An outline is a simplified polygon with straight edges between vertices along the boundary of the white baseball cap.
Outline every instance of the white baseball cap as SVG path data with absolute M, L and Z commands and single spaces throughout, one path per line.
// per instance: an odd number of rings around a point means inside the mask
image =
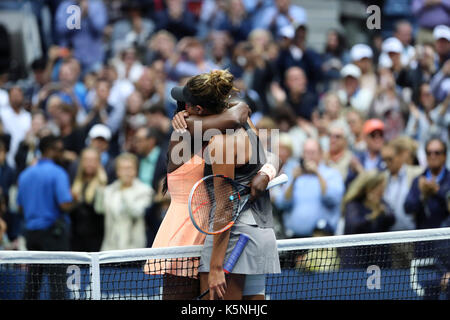
M 359 79 L 361 76 L 361 71 L 359 67 L 353 64 L 347 64 L 342 68 L 340 73 L 342 78 L 344 78 L 350 76 L 354 78 Z
M 448 40 L 446 41 L 450 41 L 450 29 L 448 26 L 444 25 L 439 25 L 435 27 L 433 31 L 433 36 L 435 40 L 442 39 L 442 38 Z
M 90 130 L 88 135 L 90 139 L 101 138 L 105 139 L 106 141 L 110 141 L 111 137 L 111 131 L 106 125 L 100 124 L 95 124 Z
M 378 60 L 378 67 L 381 68 L 391 68 L 393 64 L 391 59 L 388 55 L 387 53 L 381 53 Z
M 373 52 L 371 48 L 368 45 L 364 44 L 360 43 L 362 44 L 357 44 L 352 47 L 350 52 L 351 60 L 354 61 L 358 61 L 364 58 L 372 58 L 373 56 Z
M 295 34 L 295 30 L 293 26 L 291 25 L 286 25 L 280 29 L 279 34 L 280 37 L 284 37 L 289 39 L 293 39 Z
M 382 51 L 387 53 L 392 52 L 398 53 L 402 53 L 403 49 L 403 46 L 399 39 L 398 39 L 394 37 L 390 37 L 383 41 L 382 46 Z

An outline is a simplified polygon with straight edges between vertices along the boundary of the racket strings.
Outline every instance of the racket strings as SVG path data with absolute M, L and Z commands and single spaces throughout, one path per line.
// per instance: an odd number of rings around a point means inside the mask
M 235 220 L 239 206 L 240 194 L 234 185 L 227 179 L 215 176 L 210 178 L 204 179 L 202 183 L 199 184 L 193 195 L 191 205 L 194 220 L 200 229 L 208 233 L 215 233 L 225 230 Z

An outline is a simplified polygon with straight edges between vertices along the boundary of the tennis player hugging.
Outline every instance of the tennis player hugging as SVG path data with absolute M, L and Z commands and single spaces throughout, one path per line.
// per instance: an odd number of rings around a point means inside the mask
M 198 269 L 200 277 L 200 292 L 209 291 L 209 295 L 205 295 L 205 299 L 250 300 L 263 300 L 265 296 L 265 274 L 280 273 L 280 266 L 273 224 L 272 209 L 269 192 L 266 188 L 271 180 L 277 177 L 279 158 L 264 148 L 257 131 L 247 114 L 238 126 L 229 118 L 235 113 L 248 108 L 245 104 L 229 102 L 235 91 L 232 74 L 225 70 L 215 70 L 209 73 L 201 74 L 190 78 L 184 87 L 176 87 L 171 91 L 172 96 L 178 103 L 180 109 L 185 109 L 176 114 L 172 123 L 176 131 L 184 131 L 188 134 L 194 135 L 194 139 L 203 139 L 203 133 L 209 129 L 216 129 L 220 132 L 202 144 L 202 157 L 204 161 L 203 176 L 222 175 L 228 178 L 192 190 L 205 193 L 204 197 L 215 204 L 208 204 L 210 210 L 198 210 L 196 214 L 214 215 L 223 219 L 232 228 L 223 228 L 213 234 L 207 230 L 203 231 L 206 235 Z M 230 256 L 242 233 L 249 238 L 226 276 L 224 269 L 225 262 L 233 260 Z M 250 200 L 242 206 L 242 199 L 233 182 L 250 186 Z M 195 121 L 201 121 L 201 137 L 195 137 L 194 126 Z M 238 216 L 233 225 L 233 216 Z M 210 230 L 215 228 L 210 225 Z M 195 125 L 197 131 L 199 126 Z

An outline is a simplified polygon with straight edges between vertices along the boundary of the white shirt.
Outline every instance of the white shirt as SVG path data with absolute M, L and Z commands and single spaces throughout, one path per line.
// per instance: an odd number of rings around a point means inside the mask
M 385 190 L 384 195 L 384 199 L 390 206 L 393 209 L 396 220 L 395 224 L 390 228 L 390 231 L 394 231 L 409 230 L 415 229 L 415 223 L 414 225 L 413 215 L 407 215 L 404 210 L 404 203 L 408 194 L 410 187 L 405 167 L 403 166 L 400 170 L 396 177 L 390 175 Z
M 15 168 L 15 162 L 14 158 L 18 148 L 20 142 L 24 140 L 26 133 L 30 130 L 31 126 L 31 116 L 29 112 L 23 109 L 22 108 L 18 114 L 8 105 L 0 110 L 0 118 L 3 124 L 4 132 L 11 135 L 10 149 L 7 155 L 7 163 L 13 168 Z

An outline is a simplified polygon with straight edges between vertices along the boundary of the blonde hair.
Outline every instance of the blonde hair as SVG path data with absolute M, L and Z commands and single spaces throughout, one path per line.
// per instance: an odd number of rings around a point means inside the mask
M 199 98 L 203 101 L 208 101 L 208 105 L 201 105 L 214 113 L 219 113 L 227 107 L 229 98 L 232 91 L 238 91 L 233 85 L 234 76 L 227 70 L 214 70 L 208 73 L 204 73 L 190 78 L 186 85 L 190 91 L 194 96 Z
M 342 203 L 342 213 L 344 213 L 346 205 L 351 202 L 355 200 L 364 200 L 369 192 L 386 180 L 386 176 L 384 172 L 381 172 L 377 170 L 371 170 L 369 171 L 365 171 L 359 174 L 351 183 L 347 191 L 344 196 Z
M 83 150 L 81 154 L 80 161 L 75 179 L 72 185 L 72 193 L 78 196 L 79 200 L 83 198 L 82 195 L 85 182 L 86 183 L 83 170 L 83 156 L 88 152 L 95 152 L 98 157 L 99 166 L 96 174 L 91 181 L 87 182 L 88 184 L 84 194 L 84 199 L 86 203 L 92 204 L 94 200 L 97 189 L 107 184 L 107 176 L 105 171 L 103 167 L 100 162 L 100 156 L 99 152 L 95 149 L 90 147 Z
M 126 152 L 124 153 L 123 153 L 118 156 L 117 157 L 115 161 L 115 167 L 117 171 L 118 165 L 121 161 L 128 161 L 132 162 L 136 169 L 138 168 L 138 159 L 135 155 L 131 153 Z

